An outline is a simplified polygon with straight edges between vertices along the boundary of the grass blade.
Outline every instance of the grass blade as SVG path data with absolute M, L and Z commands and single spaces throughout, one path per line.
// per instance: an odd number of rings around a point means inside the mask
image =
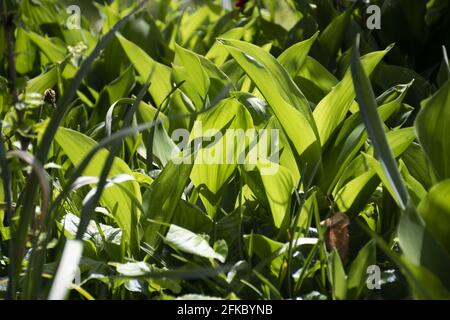
M 395 193 L 401 208 L 405 210 L 409 201 L 409 195 L 402 179 L 396 162 L 387 140 L 379 113 L 378 114 L 376 99 L 369 79 L 363 69 L 359 55 L 359 37 L 352 50 L 351 67 L 352 74 L 357 100 L 359 104 L 362 118 L 372 143 L 374 147 L 375 153 L 382 166 L 391 186 Z

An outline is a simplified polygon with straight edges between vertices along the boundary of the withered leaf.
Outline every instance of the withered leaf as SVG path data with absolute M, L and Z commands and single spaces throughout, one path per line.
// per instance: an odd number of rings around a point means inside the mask
M 327 250 L 331 251 L 335 248 L 338 252 L 342 261 L 345 262 L 348 254 L 349 248 L 349 227 L 350 221 L 347 215 L 339 212 L 333 215 L 327 219 L 321 222 L 321 225 L 327 227 L 327 230 L 325 234 L 325 239 Z

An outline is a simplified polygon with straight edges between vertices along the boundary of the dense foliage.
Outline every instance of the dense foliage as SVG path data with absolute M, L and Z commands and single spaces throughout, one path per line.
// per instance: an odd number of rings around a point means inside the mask
M 450 4 L 445 0 L 334 1 L 330 0 L 263 0 L 233 1 L 231 10 L 220 1 L 197 0 L 109 1 L 1 0 L 0 59 L 0 111 L 1 115 L 0 168 L 0 297 L 12 299 L 39 299 L 68 297 L 72 299 L 161 299 L 207 297 L 234 299 L 361 299 L 450 299 L 450 68 L 445 47 L 450 49 Z M 202 162 L 202 156 L 220 157 L 223 150 L 238 157 L 264 146 L 270 154 L 258 154 L 256 161 Z M 369 4 L 381 7 L 381 29 L 368 28 Z M 224 134 L 230 129 L 255 130 L 264 134 L 241 138 Z M 190 134 L 182 147 L 176 139 L 181 128 Z M 264 132 L 279 132 L 278 139 Z

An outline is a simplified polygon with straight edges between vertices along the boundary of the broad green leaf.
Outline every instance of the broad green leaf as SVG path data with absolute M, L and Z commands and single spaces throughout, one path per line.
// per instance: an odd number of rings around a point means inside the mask
M 335 196 L 335 200 L 336 204 L 341 211 L 346 212 L 355 213 L 363 207 L 364 207 L 367 202 L 367 200 L 372 194 L 375 189 L 379 183 L 379 180 L 377 179 L 375 171 L 371 170 L 353 179 L 347 183 L 341 188 L 339 190 Z
M 156 248 L 160 242 L 161 237 L 166 229 L 165 224 L 172 222 L 173 215 L 187 184 L 192 168 L 192 160 L 188 159 L 188 163 L 175 164 L 172 160 L 168 162 L 166 166 L 155 180 L 147 191 L 143 194 L 143 203 L 144 211 L 142 223 L 144 227 L 144 241 L 149 245 Z
M 174 75 L 176 84 L 184 81 L 182 88 L 191 99 L 198 110 L 202 109 L 205 103 L 210 84 L 210 80 L 203 67 L 198 56 L 192 52 L 177 45 L 175 47 L 176 54 L 172 71 Z
M 422 216 L 418 214 L 414 206 L 405 211 L 400 218 L 398 229 L 398 235 L 400 246 L 406 257 L 414 265 L 419 266 L 433 274 L 448 288 L 450 288 L 450 276 L 448 272 L 448 267 L 450 264 L 450 256 L 448 252 L 441 243 L 436 240 L 438 235 L 432 234 L 430 228 L 425 226 Z
M 389 180 L 386 176 L 379 162 L 374 159 L 370 154 L 363 154 L 350 163 L 348 171 L 354 170 L 356 176 L 349 180 L 343 187 L 337 186 L 336 203 L 340 209 L 355 213 L 363 208 L 367 202 L 367 198 L 369 198 L 377 186 L 380 178 L 391 194 L 396 200 L 394 191 Z M 414 134 L 410 127 L 390 132 L 386 135 L 389 146 L 392 151 L 395 158 L 399 158 L 410 145 L 414 139 Z M 373 153 L 373 145 L 368 150 Z M 378 179 L 376 176 L 378 173 Z
M 292 78 L 295 78 L 303 66 L 308 54 L 311 47 L 314 43 L 318 36 L 318 32 L 312 37 L 304 41 L 295 44 L 284 51 L 277 59 L 279 63 L 283 66 Z
M 339 82 L 337 78 L 324 67 L 315 59 L 311 57 L 307 57 L 303 65 L 298 74 L 298 76 L 306 79 L 310 81 L 318 87 L 324 95 L 328 94 Z
M 450 292 L 442 283 L 441 279 L 431 272 L 425 268 L 411 263 L 406 257 L 402 257 L 402 261 L 407 268 L 410 273 L 406 276 L 412 290 L 413 294 L 417 299 L 428 300 L 434 299 L 435 300 L 446 300 L 450 299 Z
M 298 222 L 297 227 L 299 228 L 299 232 L 301 236 L 307 236 L 310 229 L 311 223 L 314 216 L 315 212 L 318 212 L 317 191 L 314 191 L 306 200 L 303 205 L 300 209 L 298 214 L 299 214 Z
M 147 55 L 145 51 L 135 44 L 118 34 L 116 35 L 124 51 L 141 77 L 144 82 L 149 79 L 151 84 L 149 90 L 156 104 L 160 105 L 171 91 L 172 90 L 171 79 L 171 69 L 167 66 L 157 62 Z
M 211 247 L 206 239 L 197 234 L 173 224 L 170 227 L 164 240 L 166 244 L 177 250 L 187 253 L 207 258 L 215 259 L 223 263 L 225 262 L 226 257 L 218 253 Z
M 108 108 L 122 98 L 127 97 L 130 91 L 135 84 L 135 77 L 133 68 L 130 66 L 124 71 L 113 81 L 103 88 L 101 91 L 95 107 L 99 109 L 104 109 Z
M 253 234 L 249 235 L 245 235 L 244 240 L 247 250 L 250 249 L 250 243 L 252 244 L 254 252 L 258 258 L 264 261 L 269 265 L 271 270 L 274 275 L 278 275 L 281 268 L 282 267 L 283 257 L 277 254 L 283 247 L 283 243 L 278 242 L 260 234 Z
M 135 277 L 142 276 L 151 272 L 152 270 L 150 265 L 145 262 L 126 262 L 128 263 L 123 263 L 115 264 L 115 267 L 118 273 L 125 276 L 131 277 Z
M 410 146 L 415 139 L 414 129 L 410 127 L 402 128 L 403 129 L 392 130 L 386 133 L 386 136 L 389 147 L 391 149 L 394 156 L 396 158 L 403 154 Z M 373 155 L 375 151 L 372 144 L 368 151 L 369 154 Z
M 187 95 L 195 106 L 198 111 L 209 103 L 213 99 L 221 95 L 224 88 L 231 84 L 231 80 L 213 63 L 204 57 L 191 51 L 185 49 L 177 45 L 176 48 L 176 55 L 172 71 L 175 84 L 176 83 L 184 83 L 181 87 L 186 95 Z
M 152 58 L 162 61 L 166 61 L 171 59 L 172 55 L 165 42 L 162 35 L 162 29 L 158 27 L 157 23 L 152 15 L 144 11 L 142 11 L 133 16 L 121 30 L 121 34 L 128 40 L 139 46 L 141 48 Z
M 288 253 L 290 242 L 284 243 L 279 242 L 260 234 L 253 234 L 243 236 L 248 255 L 255 254 L 261 261 L 260 265 L 269 265 L 272 272 L 275 276 L 279 276 L 281 268 L 284 268 L 283 261 Z M 316 238 L 299 238 L 292 243 L 292 248 L 295 249 L 304 246 L 317 245 L 318 239 Z
M 218 66 L 222 66 L 226 61 L 230 53 L 219 43 L 216 41 L 205 56 L 208 59 L 214 62 Z M 238 40 L 242 38 L 245 32 L 245 28 L 241 27 L 236 27 L 238 28 L 231 29 L 221 35 L 221 38 L 230 39 L 234 39 Z
M 211 12 L 207 6 L 202 6 L 201 8 L 190 13 L 186 12 L 183 16 L 180 23 L 180 30 L 181 46 L 188 46 L 188 43 L 195 40 L 196 37 L 198 36 L 196 31 L 200 29 L 202 25 L 207 24 L 210 18 Z
M 329 257 L 328 263 L 328 267 L 329 279 L 331 283 L 333 299 L 338 300 L 345 300 L 347 293 L 347 277 L 344 270 L 339 254 L 334 248 Z
M 58 71 L 57 67 L 52 67 L 46 72 L 34 78 L 29 80 L 27 83 L 26 90 L 29 94 L 34 92 L 43 95 L 47 89 L 49 89 L 54 88 L 58 81 Z
M 413 143 L 407 151 L 403 154 L 402 159 L 405 163 L 411 175 L 423 185 L 427 190 L 431 187 L 432 183 L 432 179 L 431 168 L 428 163 L 425 153 L 422 148 L 418 143 Z
M 104 91 L 108 93 L 110 105 L 123 97 L 126 97 L 135 84 L 135 76 L 132 68 L 129 67 L 116 79 L 103 89 Z
M 429 97 L 434 91 L 433 86 L 422 76 L 413 70 L 405 67 L 396 65 L 381 63 L 372 75 L 373 83 L 384 90 L 400 83 L 407 83 L 413 81 L 408 98 L 409 102 L 415 105 L 419 105 L 421 101 Z M 391 42 L 397 41 L 395 39 Z
M 267 161 L 259 161 L 257 166 L 261 176 L 261 178 L 270 207 L 275 227 L 285 229 L 289 220 L 291 195 L 295 186 L 292 176 L 289 170 L 277 164 Z M 268 170 L 267 166 L 271 166 L 269 170 L 274 172 L 263 174 L 264 170 Z
M 214 221 L 218 221 L 214 224 L 215 239 L 222 239 L 226 242 L 229 249 L 228 255 L 229 259 L 240 258 L 242 247 L 242 234 L 236 231 L 241 229 L 242 220 L 241 215 L 241 208 L 237 207 L 237 208 L 227 215 L 224 215 L 220 218 L 216 216 Z
M 323 158 L 325 174 L 321 176 L 320 186 L 325 190 L 331 192 L 344 170 L 349 164 L 353 158 L 357 155 L 367 138 L 367 133 L 364 129 L 364 124 L 361 118 L 360 112 L 358 111 L 345 120 L 335 140 L 326 151 Z M 383 122 L 386 121 L 400 108 L 409 86 L 407 85 L 396 88 L 400 93 L 397 98 L 379 107 L 378 111 Z
M 448 132 L 450 125 L 450 79 L 441 87 L 435 95 L 424 103 L 415 123 L 418 137 L 421 144 L 439 179 L 442 180 L 450 178 L 450 138 Z
M 57 7 L 52 3 L 39 1 L 29 0 L 24 0 L 19 2 L 19 15 L 22 21 L 28 26 L 34 30 L 39 30 L 39 27 L 43 24 L 53 24 L 51 23 L 62 24 L 64 21 L 64 17 L 58 12 Z
M 427 194 L 427 192 L 423 185 L 410 174 L 407 167 L 403 161 L 400 164 L 400 170 L 405 181 L 410 195 L 413 202 L 415 206 L 418 206 L 421 201 L 421 200 L 425 198 Z
M 169 136 L 162 123 L 158 122 L 155 126 L 155 130 L 153 142 L 153 151 L 154 155 L 158 158 L 164 168 L 169 160 L 170 161 L 174 155 L 180 151 L 176 145 Z
M 416 264 L 413 264 L 410 259 L 391 250 L 391 249 L 381 236 L 371 230 L 365 229 L 373 238 L 377 243 L 377 244 L 390 259 L 400 268 L 408 283 L 413 295 L 417 299 L 450 299 L 450 292 L 444 286 L 440 279 L 434 274 L 425 268 Z M 407 218 L 407 215 L 403 216 Z
M 132 236 L 136 237 L 135 232 L 136 224 L 140 214 L 127 193 L 120 186 L 112 186 L 104 190 L 100 202 L 112 212 L 123 232 L 123 237 L 125 242 L 130 243 Z M 80 163 L 85 155 L 95 146 L 96 142 L 90 138 L 78 132 L 66 128 L 60 127 L 57 132 L 55 139 L 58 144 L 63 150 L 73 164 L 76 165 Z M 93 159 L 83 174 L 96 177 L 100 175 L 104 162 L 108 155 L 108 150 L 101 150 Z M 132 172 L 126 163 L 121 158 L 116 158 L 111 169 L 109 176 L 112 177 L 121 174 L 125 174 L 132 175 Z M 141 199 L 141 193 L 138 183 L 132 181 L 121 184 L 126 188 L 140 201 Z
M 317 106 L 314 110 L 314 116 L 317 126 L 322 146 L 325 146 L 328 142 L 332 135 L 344 119 L 354 101 L 356 94 L 353 86 L 351 70 L 348 70 L 343 79 Z M 370 53 L 363 57 L 362 62 L 365 72 L 370 75 L 381 60 L 388 52 L 389 48 L 387 50 Z
M 172 222 L 173 224 L 196 233 L 207 233 L 211 231 L 213 226 L 213 222 L 209 216 L 203 212 L 196 206 L 184 200 L 181 200 L 176 208 L 174 213 Z M 235 236 L 235 233 L 232 234 Z
M 250 113 L 254 123 L 255 127 L 260 128 L 265 126 L 267 122 L 272 116 L 269 111 L 266 101 L 251 94 L 244 92 L 240 91 L 238 92 L 233 92 L 232 95 L 244 105 Z
M 273 160 L 289 170 L 292 176 L 294 184 L 297 185 L 300 181 L 300 171 L 298 167 L 292 145 L 289 143 L 289 139 L 286 135 L 281 126 L 276 118 L 272 116 L 268 122 L 265 128 L 267 130 L 278 130 L 279 136 L 279 143 L 278 147 L 279 151 L 279 161 Z
M 376 262 L 376 250 L 375 241 L 371 240 L 360 250 L 357 256 L 353 261 L 350 267 L 348 279 L 348 298 L 353 299 L 358 299 L 361 295 L 366 286 L 367 273 L 367 269 L 370 265 L 374 265 Z
M 328 65 L 334 58 L 338 52 L 344 39 L 347 26 L 352 10 L 347 10 L 341 14 L 334 19 L 325 29 L 321 34 L 317 42 L 320 44 L 320 56 L 322 59 L 322 61 Z
M 320 145 L 313 116 L 308 102 L 304 96 L 290 77 L 286 70 L 279 64 L 273 56 L 256 46 L 242 41 L 221 39 L 222 43 L 227 47 L 230 53 L 256 85 L 261 93 L 267 101 L 271 108 L 290 140 L 300 158 L 300 165 L 308 164 L 308 176 L 311 176 L 315 170 L 314 166 L 320 163 Z
M 51 63 L 55 63 L 59 64 L 63 62 L 67 58 L 68 54 L 65 49 L 59 44 L 54 43 L 51 39 L 43 37 L 36 33 L 30 31 L 26 34 L 41 51 Z M 66 68 L 64 68 L 63 76 L 66 78 L 73 78 L 76 72 L 76 68 L 71 64 L 67 64 Z
M 115 228 L 109 225 L 99 223 L 98 225 L 95 221 L 91 220 L 84 235 L 83 236 L 83 240 L 87 240 L 92 241 L 95 245 L 98 251 L 100 251 L 109 244 L 120 246 L 121 242 L 122 234 L 122 230 L 118 228 Z M 69 213 L 64 216 L 60 222 L 64 229 L 74 237 L 78 231 L 78 227 L 80 220 L 78 216 Z
M 157 111 L 157 109 L 150 105 L 144 102 L 140 102 L 137 112 L 137 116 L 139 123 L 149 123 L 153 121 L 154 121 Z M 158 118 L 162 123 L 163 124 L 165 129 L 168 130 L 169 126 L 169 120 L 165 114 L 160 112 L 158 116 Z
M 16 57 L 15 63 L 17 72 L 21 74 L 26 74 L 32 71 L 33 69 L 36 56 L 36 47 L 33 43 L 28 37 L 25 31 L 21 28 L 17 28 L 16 30 L 15 47 Z
M 201 196 L 209 215 L 213 217 L 222 197 L 224 184 L 230 179 L 238 164 L 244 164 L 246 148 L 255 137 L 249 136 L 249 132 L 252 133 L 253 125 L 251 117 L 248 111 L 236 99 L 225 99 L 216 106 L 213 110 L 201 115 L 195 123 L 191 136 L 191 140 L 202 137 L 205 142 L 206 146 L 198 151 L 193 169 L 190 177 L 196 187 L 200 189 Z
M 418 210 L 425 222 L 427 227 L 437 240 L 445 247 L 448 252 L 450 252 L 450 201 L 449 197 L 450 193 L 450 180 L 446 180 L 433 187 L 419 205 Z

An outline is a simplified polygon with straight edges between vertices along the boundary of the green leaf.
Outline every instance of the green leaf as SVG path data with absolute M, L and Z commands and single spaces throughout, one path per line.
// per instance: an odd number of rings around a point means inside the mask
M 331 73 L 316 60 L 311 57 L 307 57 L 298 75 L 300 77 L 308 80 L 312 82 L 317 88 L 321 90 L 323 95 L 328 94 L 339 82 L 333 74 Z
M 450 138 L 448 132 L 450 125 L 450 80 L 448 80 L 436 93 L 433 97 L 423 103 L 422 109 L 417 117 L 415 125 L 420 143 L 421 144 L 439 179 L 442 180 L 450 178 Z
M 250 244 L 252 244 L 253 251 L 259 259 L 263 260 L 265 263 L 270 265 L 271 270 L 274 275 L 278 275 L 282 266 L 283 256 L 277 254 L 283 247 L 283 243 L 278 242 L 260 234 L 253 234 L 244 236 L 244 241 L 246 245 L 247 251 L 250 249 Z
M 124 51 L 137 71 L 144 81 L 149 80 L 151 84 L 149 91 L 157 105 L 160 105 L 172 90 L 171 81 L 171 69 L 167 66 L 157 62 L 147 55 L 145 51 L 135 44 L 116 33 L 116 35 Z
M 410 174 L 408 169 L 403 160 L 400 164 L 400 170 L 403 176 L 405 181 L 412 200 L 415 206 L 419 205 L 420 201 L 425 198 L 427 192 L 423 185 Z
M 216 41 L 209 50 L 205 57 L 210 60 L 214 62 L 218 66 L 223 65 L 226 61 L 230 53 L 222 46 Z M 236 27 L 238 28 L 231 29 L 221 35 L 221 38 L 230 39 L 234 39 L 238 40 L 242 38 L 245 32 L 245 28 L 241 27 Z
M 112 186 L 104 190 L 100 202 L 110 210 L 114 215 L 123 232 L 123 238 L 125 242 L 129 244 L 133 235 L 136 236 L 134 229 L 136 228 L 135 224 L 139 217 L 139 212 L 126 192 L 120 186 Z M 90 138 L 78 132 L 66 128 L 60 127 L 56 133 L 55 140 L 74 165 L 78 165 L 89 151 L 95 146 L 96 142 Z M 84 171 L 84 175 L 99 177 L 104 163 L 108 155 L 108 150 L 102 150 L 94 157 L 89 165 Z M 132 175 L 132 172 L 126 163 L 121 159 L 116 157 L 110 172 L 109 177 L 125 174 Z M 141 194 L 139 184 L 133 181 L 129 181 L 121 184 L 133 194 L 138 201 L 141 201 Z
M 49 89 L 54 88 L 58 81 L 58 68 L 56 67 L 52 67 L 46 72 L 34 78 L 29 80 L 27 83 L 26 89 L 27 93 L 38 93 L 42 95 L 44 94 L 47 89 Z
M 328 142 L 332 135 L 344 119 L 355 99 L 355 90 L 352 81 L 352 74 L 349 68 L 343 79 L 317 106 L 314 110 L 314 116 L 317 126 L 322 146 L 325 146 Z M 391 48 L 385 49 L 387 50 L 370 53 L 363 57 L 362 62 L 365 72 L 370 75 L 381 60 L 388 52 Z
M 361 295 L 366 286 L 367 273 L 367 269 L 370 265 L 374 265 L 376 262 L 376 244 L 374 240 L 371 240 L 360 250 L 357 256 L 353 261 L 350 268 L 348 279 L 348 298 L 353 299 L 358 299 Z
M 122 233 L 121 229 L 112 227 L 113 226 L 99 223 L 98 225 L 95 221 L 91 220 L 83 237 L 83 241 L 84 240 L 92 241 L 95 245 L 98 251 L 102 250 L 105 247 L 109 244 L 120 246 L 121 243 Z M 74 237 L 77 233 L 80 220 L 78 216 L 68 213 L 62 219 L 60 223 L 69 234 Z M 121 257 L 119 256 L 113 258 L 119 259 Z
M 403 154 L 402 159 L 405 163 L 411 175 L 423 185 L 427 190 L 431 187 L 432 183 L 432 176 L 430 171 L 432 170 L 428 163 L 426 156 L 421 146 L 417 143 L 413 143 L 407 151 Z
M 43 3 L 43 1 L 28 0 L 24 0 L 19 2 L 19 15 L 28 26 L 36 30 L 43 24 L 48 24 L 55 23 L 59 24 L 63 23 L 63 19 L 59 13 L 56 6 L 52 2 L 51 4 L 47 1 Z
M 402 272 L 405 276 L 414 297 L 418 299 L 450 299 L 450 292 L 444 287 L 440 279 L 434 274 L 425 268 L 421 266 L 412 263 L 410 259 L 395 252 L 389 247 L 381 236 L 370 230 L 365 225 L 361 224 L 359 225 L 369 234 L 373 237 L 377 244 L 390 259 L 397 265 L 398 265 Z
M 152 270 L 150 265 L 145 262 L 129 262 L 125 263 L 119 263 L 114 265 L 118 273 L 124 276 L 133 277 L 143 276 L 146 274 L 150 273 Z
M 17 72 L 21 74 L 26 74 L 33 71 L 33 68 L 36 56 L 36 46 L 32 42 L 27 36 L 26 32 L 21 28 L 17 28 L 16 31 L 15 47 L 16 57 L 15 63 Z
M 103 89 L 100 95 L 103 93 L 107 94 L 109 98 L 109 105 L 124 97 L 127 97 L 130 91 L 133 87 L 135 83 L 135 77 L 133 69 L 129 66 L 126 70 L 121 73 L 119 77 L 105 87 Z
M 242 164 L 241 160 L 245 160 L 245 150 L 253 138 L 248 136 L 247 130 L 252 129 L 253 125 L 251 117 L 249 113 L 241 103 L 234 99 L 224 99 L 212 110 L 201 115 L 197 120 L 191 134 L 191 139 L 196 139 L 202 136 L 204 141 L 208 143 L 206 146 L 198 151 L 193 169 L 190 177 L 196 187 L 200 189 L 201 196 L 210 217 L 213 217 L 222 197 L 224 191 L 223 188 L 232 176 L 238 164 Z
M 203 212 L 196 206 L 184 200 L 180 200 L 178 204 L 173 215 L 172 223 L 176 225 L 189 230 L 196 233 L 208 233 L 212 230 L 213 222 L 209 216 Z M 235 236 L 234 232 L 232 236 Z M 232 230 L 235 231 L 235 229 Z
M 391 186 L 390 180 L 386 176 L 380 163 L 369 154 L 364 154 L 357 157 L 354 161 L 349 164 L 348 168 L 340 178 L 343 181 L 349 179 L 342 188 L 339 182 L 335 189 L 337 192 L 335 197 L 336 203 L 341 210 L 348 211 L 355 214 L 367 204 L 367 200 L 375 190 L 381 178 L 383 183 L 397 202 L 398 203 L 394 190 Z M 401 157 L 403 153 L 411 144 L 414 139 L 414 134 L 410 127 L 390 132 L 386 135 L 390 149 L 391 149 L 395 158 Z M 371 146 L 368 151 L 373 153 L 373 146 Z
M 167 162 L 171 160 L 173 156 L 180 151 L 176 145 L 171 139 L 168 134 L 161 122 L 157 122 L 155 126 L 155 130 L 153 142 L 153 151 L 154 155 L 158 158 L 163 167 L 166 166 Z
M 63 62 L 67 58 L 68 54 L 61 44 L 54 43 L 51 39 L 43 37 L 36 33 L 30 31 L 26 34 L 41 51 L 50 62 L 59 64 Z M 63 75 L 66 78 L 73 78 L 76 73 L 76 69 L 72 64 L 68 64 L 64 70 Z
M 295 186 L 291 173 L 288 169 L 272 162 L 264 161 L 259 161 L 257 166 L 259 171 L 261 174 L 261 178 L 270 207 L 275 227 L 284 231 L 289 221 L 290 205 L 291 196 Z M 263 174 L 264 170 L 269 166 L 273 174 Z
M 406 257 L 402 257 L 402 261 L 404 265 L 408 268 L 409 274 L 407 275 L 407 279 L 414 295 L 417 299 L 428 300 L 446 300 L 450 299 L 450 293 L 447 288 L 445 288 L 441 280 L 434 274 L 425 268 L 423 267 L 412 264 Z
M 434 236 L 446 249 L 450 254 L 450 200 L 448 196 L 450 193 L 450 180 L 446 180 L 433 187 L 419 205 L 418 210 L 425 222 L 427 227 Z
M 332 287 L 332 291 L 333 299 L 340 300 L 344 300 L 347 295 L 347 277 L 344 270 L 339 254 L 334 248 L 329 257 L 328 263 L 328 267 L 329 279 L 331 283 Z
M 324 154 L 324 171 L 328 174 L 321 176 L 320 186 L 325 190 L 331 192 L 344 170 L 357 154 L 367 139 L 367 133 L 364 129 L 364 124 L 361 118 L 360 112 L 358 111 L 345 120 L 336 138 Z M 397 88 L 400 94 L 397 98 L 379 107 L 378 112 L 383 121 L 387 121 L 394 113 L 400 109 L 403 100 L 410 85 L 405 85 Z
M 180 200 L 192 170 L 192 160 L 187 164 L 182 163 L 177 164 L 172 161 L 168 162 L 166 166 L 152 184 L 149 190 L 144 193 L 143 198 L 144 215 L 142 223 L 144 227 L 144 239 L 147 244 L 156 248 L 161 239 L 159 234 L 163 234 L 166 228 L 164 224 L 170 223 L 176 208 Z
M 292 78 L 295 78 L 303 66 L 308 55 L 309 51 L 311 47 L 314 43 L 318 36 L 317 32 L 314 36 L 306 40 L 293 45 L 284 51 L 277 59 L 280 64 L 285 68 Z
M 207 96 L 210 84 L 210 80 L 202 65 L 198 56 L 192 52 L 177 45 L 175 47 L 176 54 L 172 71 L 174 75 L 176 84 L 184 81 L 182 87 L 191 99 L 198 110 L 202 109 Z
M 245 42 L 234 40 L 228 40 L 222 39 L 221 42 L 226 46 L 230 53 L 236 61 L 244 70 L 256 85 L 261 93 L 267 101 L 300 158 L 300 165 L 309 164 L 307 176 L 311 176 L 315 170 L 314 166 L 320 163 L 320 158 L 321 150 L 314 119 L 307 100 L 297 86 L 290 77 L 287 71 L 277 62 L 275 58 L 261 48 Z
M 406 257 L 414 264 L 418 266 L 422 266 L 434 273 L 440 278 L 446 286 L 450 286 L 450 276 L 447 271 L 450 264 L 450 257 L 445 250 L 434 238 L 425 227 L 424 222 L 418 214 L 415 208 L 411 203 L 407 189 L 403 181 L 391 150 L 389 147 L 382 123 L 376 109 L 376 103 L 371 85 L 362 67 L 358 52 L 357 46 L 355 46 L 352 53 L 351 66 L 354 83 L 361 112 L 367 130 L 371 139 L 376 154 L 380 162 L 388 184 L 403 213 L 400 219 L 398 230 L 399 243 Z
M 402 128 L 403 129 L 392 130 L 386 133 L 386 136 L 389 147 L 392 151 L 393 156 L 396 158 L 403 154 L 410 146 L 415 139 L 414 129 L 410 127 Z M 369 154 L 373 155 L 374 151 L 373 145 L 367 150 Z
M 177 250 L 187 253 L 207 258 L 216 259 L 224 264 L 226 257 L 218 253 L 211 247 L 206 239 L 197 234 L 173 224 L 170 227 L 164 240 L 166 244 Z
M 360 175 L 346 183 L 343 187 L 339 189 L 335 196 L 335 200 L 336 204 L 341 211 L 348 212 L 355 214 L 364 207 L 367 203 L 367 199 L 371 196 L 373 192 L 376 188 L 379 183 L 379 179 L 377 179 L 376 174 L 374 170 L 371 170 Z
M 331 21 L 331 22 L 320 35 L 318 42 L 320 46 L 320 53 L 321 61 L 328 65 L 332 61 L 338 52 L 344 39 L 345 33 L 349 20 L 352 10 L 347 10 L 341 14 Z
M 395 193 L 397 199 L 402 209 L 406 209 L 409 199 L 407 191 L 398 169 L 397 164 L 394 158 L 392 151 L 389 147 L 380 116 L 378 113 L 375 97 L 367 73 L 364 69 L 360 60 L 357 46 L 355 45 L 353 49 L 351 63 L 351 74 L 353 78 L 354 89 L 356 93 L 357 99 L 360 106 L 361 116 L 365 124 L 366 129 L 373 144 L 376 156 L 380 161 L 383 168 Z M 379 60 L 388 52 L 384 51 L 380 53 Z

